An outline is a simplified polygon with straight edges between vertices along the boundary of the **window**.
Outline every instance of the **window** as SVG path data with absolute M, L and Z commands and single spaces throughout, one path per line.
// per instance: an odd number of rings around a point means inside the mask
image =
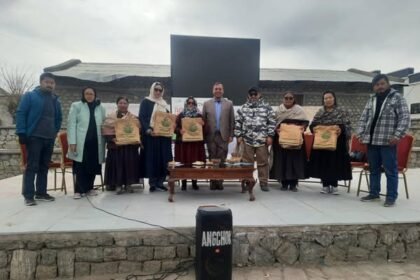
M 420 114 L 420 103 L 413 103 L 412 105 L 411 103 L 411 107 L 410 110 L 411 114 Z

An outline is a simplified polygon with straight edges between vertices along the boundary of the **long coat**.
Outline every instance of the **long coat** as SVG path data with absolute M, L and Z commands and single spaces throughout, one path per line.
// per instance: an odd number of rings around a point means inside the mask
M 220 133 L 223 140 L 227 142 L 229 138 L 234 136 L 235 121 L 233 103 L 223 98 L 221 100 L 222 105 L 221 109 L 220 124 Z M 206 124 L 204 128 L 205 132 L 205 141 L 208 143 L 213 141 L 216 130 L 216 119 L 215 100 L 214 98 L 207 101 L 203 104 L 203 108 L 202 113 L 204 122 Z
M 139 118 L 141 125 L 142 142 L 144 147 L 141 151 L 140 156 L 141 167 L 140 174 L 140 178 L 158 178 L 165 177 L 168 173 L 167 167 L 169 162 L 173 159 L 171 143 L 172 145 L 172 138 L 159 136 L 154 137 L 146 133 L 149 128 L 150 130 L 150 122 L 155 104 L 156 103 L 144 98 L 140 105 Z
M 84 102 L 79 101 L 72 103 L 70 108 L 67 125 L 67 137 L 69 145 L 73 144 L 77 144 L 77 156 L 69 150 L 68 154 L 68 158 L 78 162 L 83 162 L 84 145 L 88 128 L 89 126 L 90 113 L 88 105 Z M 105 109 L 102 105 L 95 106 L 95 119 L 97 128 L 98 142 L 98 157 L 99 163 L 104 163 L 105 145 L 105 141 L 101 133 L 101 126 L 105 119 L 106 114 Z

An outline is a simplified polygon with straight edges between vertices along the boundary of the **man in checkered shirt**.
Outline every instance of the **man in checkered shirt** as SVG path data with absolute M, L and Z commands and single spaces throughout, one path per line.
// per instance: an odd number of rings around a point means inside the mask
M 359 121 L 359 127 L 357 131 L 357 138 L 363 143 L 368 145 L 368 150 L 367 154 L 370 171 L 370 190 L 369 195 L 361 198 L 363 202 L 379 200 L 380 189 L 381 175 L 382 167 L 385 172 L 387 179 L 387 189 L 386 200 L 383 206 L 388 207 L 394 206 L 398 195 L 398 176 L 397 153 L 397 145 L 400 139 L 407 133 L 410 123 L 410 113 L 406 101 L 402 95 L 390 86 L 389 78 L 386 75 L 380 74 L 372 79 L 373 90 L 375 94 L 371 95 L 366 105 Z

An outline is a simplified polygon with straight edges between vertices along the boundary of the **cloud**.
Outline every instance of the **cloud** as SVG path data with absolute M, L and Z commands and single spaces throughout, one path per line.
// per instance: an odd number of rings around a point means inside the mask
M 380 69 L 386 72 L 409 66 L 420 68 L 418 28 L 420 24 L 420 1 L 398 0 L 347 1 L 317 0 L 278 1 L 270 0 L 253 2 L 236 0 L 227 1 L 161 0 L 126 0 L 122 1 L 102 0 L 53 0 L 0 0 L 0 63 L 28 66 L 38 72 L 45 67 L 60 63 L 71 58 L 78 58 L 85 62 L 145 63 L 170 64 L 170 34 L 255 38 L 261 39 L 261 67 L 337 69 L 359 68 L 367 70 Z

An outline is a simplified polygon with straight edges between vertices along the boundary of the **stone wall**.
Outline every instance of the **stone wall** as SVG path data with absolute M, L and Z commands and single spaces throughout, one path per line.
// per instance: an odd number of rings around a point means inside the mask
M 17 137 L 15 134 L 15 126 L 11 126 L 1 127 L 0 125 L 0 180 L 22 174 L 21 163 L 21 155 Z M 55 146 L 54 154 L 52 160 L 55 161 L 60 161 L 60 151 L 58 141 L 56 141 Z
M 40 233 L 16 235 L 0 235 L 0 279 L 48 279 L 58 277 L 65 278 L 106 275 L 110 277 L 114 274 L 127 275 L 131 273 L 151 273 L 172 270 L 181 262 L 195 258 L 194 241 L 163 230 L 143 230 L 127 232 L 72 233 Z M 394 225 L 316 226 L 295 227 L 235 228 L 233 238 L 233 263 L 237 266 L 268 266 L 278 263 L 290 265 L 297 264 L 331 264 L 343 262 L 376 261 L 394 261 L 398 262 L 420 259 L 420 224 L 400 224 Z M 182 234 L 194 239 L 194 229 L 181 229 Z
M 13 124 L 13 118 L 9 112 L 9 105 L 11 98 L 15 97 L 14 96 L 6 95 L 0 95 L 0 126 L 8 126 Z

